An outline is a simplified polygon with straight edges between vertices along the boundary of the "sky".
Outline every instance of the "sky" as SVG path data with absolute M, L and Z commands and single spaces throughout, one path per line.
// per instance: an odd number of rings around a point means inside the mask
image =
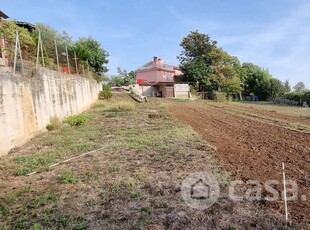
M 0 10 L 7 14 L 11 19 L 33 23 L 42 22 L 61 32 L 66 31 L 76 40 L 80 37 L 87 37 L 91 36 L 98 41 L 109 54 L 108 74 L 116 74 L 116 68 L 120 67 L 129 71 L 134 70 L 151 60 L 155 56 L 162 58 L 166 64 L 179 65 L 177 58 L 181 51 L 180 43 L 183 37 L 187 36 L 190 32 L 195 30 L 210 35 L 211 39 L 217 41 L 218 45 L 230 54 L 238 57 L 241 62 L 251 62 L 268 70 L 275 77 L 283 81 L 288 80 L 293 87 L 299 81 L 303 81 L 308 89 L 310 86 L 310 0 L 215 0 L 116 0 L 90 0 L 86 1 L 78 0 L 33 0 L 29 1 L 21 0 L 2 0 Z

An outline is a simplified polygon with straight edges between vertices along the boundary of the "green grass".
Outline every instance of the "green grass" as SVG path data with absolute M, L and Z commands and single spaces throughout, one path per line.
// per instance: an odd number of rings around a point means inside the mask
M 10 204 L 14 202 L 24 194 L 28 193 L 28 191 L 29 193 L 31 188 L 30 186 L 26 186 L 22 188 L 15 191 L 12 191 L 11 193 L 4 197 L 5 202 L 8 204 Z
M 131 102 L 118 102 L 116 103 L 115 103 L 111 105 L 107 108 L 107 111 L 114 112 L 126 112 L 131 111 L 135 109 L 135 104 Z
M 5 186 L 2 190 L 8 203 L 0 204 L 0 225 L 5 222 L 6 229 L 85 229 L 90 226 L 85 216 L 96 210 L 101 210 L 108 206 L 107 223 L 122 224 L 114 218 L 124 215 L 120 211 L 129 212 L 137 212 L 142 216 L 135 219 L 134 228 L 142 228 L 153 222 L 151 203 L 156 198 L 158 183 L 165 183 L 172 187 L 180 183 L 185 173 L 185 168 L 191 169 L 196 166 L 193 159 L 210 153 L 198 149 L 203 142 L 198 134 L 194 132 L 192 128 L 183 124 L 172 117 L 167 111 L 167 101 L 159 100 L 150 98 L 147 103 L 135 103 L 130 99 L 118 98 L 114 96 L 108 101 L 102 101 L 94 106 L 86 114 L 82 114 L 90 120 L 84 125 L 76 126 L 63 125 L 55 131 L 45 133 L 35 138 L 23 148 L 23 152 L 17 153 L 3 162 L 0 184 Z M 105 149 L 76 159 L 65 164 L 49 169 L 50 165 L 80 154 L 102 147 L 106 145 Z M 168 200 L 163 193 L 160 198 L 165 205 L 165 210 L 178 205 L 175 200 L 178 196 L 171 196 Z M 16 192 L 12 193 L 8 190 L 7 178 L 17 187 Z M 39 173 L 28 177 L 22 176 L 34 171 L 39 171 Z M 31 189 L 25 187 L 25 183 L 31 183 Z M 115 203 L 115 207 L 122 207 L 123 210 L 113 209 Z M 200 169 L 205 169 L 206 161 Z M 133 204 L 136 208 L 132 210 Z
M 73 183 L 77 182 L 77 179 L 76 174 L 72 169 L 68 168 L 65 168 L 61 171 L 60 176 L 61 183 Z
M 40 208 L 38 207 L 46 206 L 51 200 L 52 202 L 56 201 L 56 197 L 54 195 L 48 194 L 49 195 L 38 196 L 33 199 L 28 203 L 27 207 L 33 209 Z

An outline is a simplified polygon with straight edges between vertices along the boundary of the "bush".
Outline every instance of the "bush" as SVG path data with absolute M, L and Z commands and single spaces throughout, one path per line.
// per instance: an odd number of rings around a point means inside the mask
M 111 98 L 112 96 L 111 87 L 108 85 L 102 85 L 102 91 L 99 92 L 99 97 L 98 95 L 99 99 L 101 99 L 102 100 Z
M 118 103 L 111 105 L 108 110 L 112 112 L 121 112 L 132 111 L 134 108 L 134 104 L 127 102 L 118 102 Z
M 47 130 L 50 131 L 56 130 L 59 129 L 60 125 L 61 127 L 61 123 L 60 119 L 59 119 L 56 117 L 52 118 L 51 118 L 50 122 L 46 127 Z
M 108 85 L 102 85 L 102 91 L 111 91 L 111 87 Z
M 103 90 L 104 91 L 100 91 L 99 94 L 99 99 L 103 100 L 108 99 L 112 97 L 112 92 L 111 91 Z
M 226 94 L 225 93 L 217 92 L 216 92 L 214 96 L 214 100 L 219 101 L 217 102 L 222 102 L 226 101 L 227 97 L 226 99 Z
M 310 91 L 306 91 L 303 96 L 303 98 L 302 98 L 304 102 L 306 102 L 309 106 L 310 104 Z
M 79 126 L 84 125 L 88 122 L 89 118 L 85 116 L 81 115 L 75 115 L 68 117 L 65 122 L 71 126 Z
M 310 105 L 310 91 L 305 91 L 303 92 L 292 92 L 285 94 L 284 99 L 297 102 L 298 105 L 302 106 L 306 103 L 308 105 Z

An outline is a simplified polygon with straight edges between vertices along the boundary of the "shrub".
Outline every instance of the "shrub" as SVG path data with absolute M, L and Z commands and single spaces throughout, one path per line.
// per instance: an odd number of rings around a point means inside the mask
M 288 93 L 284 95 L 284 99 L 292 100 L 293 101 L 297 101 L 299 104 L 303 99 L 304 93 L 302 92 L 291 92 L 289 93 Z
M 99 92 L 99 97 L 98 95 L 99 99 L 101 99 L 102 100 L 111 98 L 112 96 L 111 87 L 108 85 L 102 85 L 102 91 Z
M 111 91 L 111 87 L 108 85 L 102 85 L 102 91 Z
M 217 92 L 216 92 L 214 97 L 214 101 L 215 100 L 219 102 L 223 102 L 226 101 L 226 94 L 225 93 Z
M 310 91 L 306 91 L 303 96 L 303 101 L 305 101 L 309 106 L 310 104 Z
M 74 115 L 69 117 L 64 121 L 67 123 L 71 126 L 79 126 L 84 125 L 88 122 L 89 118 L 85 116 L 81 115 Z
M 72 170 L 68 168 L 64 168 L 61 172 L 60 177 L 62 183 L 73 183 L 77 181 L 76 176 L 73 170 Z
M 99 99 L 101 99 L 102 100 L 111 98 L 112 96 L 112 92 L 107 90 L 104 90 L 99 92 L 99 97 L 98 95 Z
M 118 103 L 111 105 L 108 110 L 112 112 L 121 112 L 132 111 L 134 108 L 134 104 L 127 102 L 118 102 Z
M 61 127 L 61 122 L 59 118 L 55 117 L 53 118 L 51 118 L 50 122 L 46 127 L 47 130 L 50 131 L 56 130 L 59 129 L 60 125 Z

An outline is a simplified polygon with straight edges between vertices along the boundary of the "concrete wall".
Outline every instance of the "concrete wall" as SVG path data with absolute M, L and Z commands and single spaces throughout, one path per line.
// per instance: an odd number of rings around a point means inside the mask
M 175 98 L 189 98 L 190 96 L 190 89 L 188 84 L 175 84 L 174 86 L 174 90 Z
M 64 74 L 50 70 L 44 69 L 38 69 L 32 78 L 24 78 L 18 75 L 14 75 L 7 73 L 0 73 L 0 156 L 7 154 L 9 150 L 16 146 L 23 144 L 39 132 L 44 131 L 46 126 L 52 118 L 56 117 L 62 119 L 70 115 L 80 113 L 90 108 L 91 104 L 97 101 L 100 85 L 95 81 L 82 77 Z

